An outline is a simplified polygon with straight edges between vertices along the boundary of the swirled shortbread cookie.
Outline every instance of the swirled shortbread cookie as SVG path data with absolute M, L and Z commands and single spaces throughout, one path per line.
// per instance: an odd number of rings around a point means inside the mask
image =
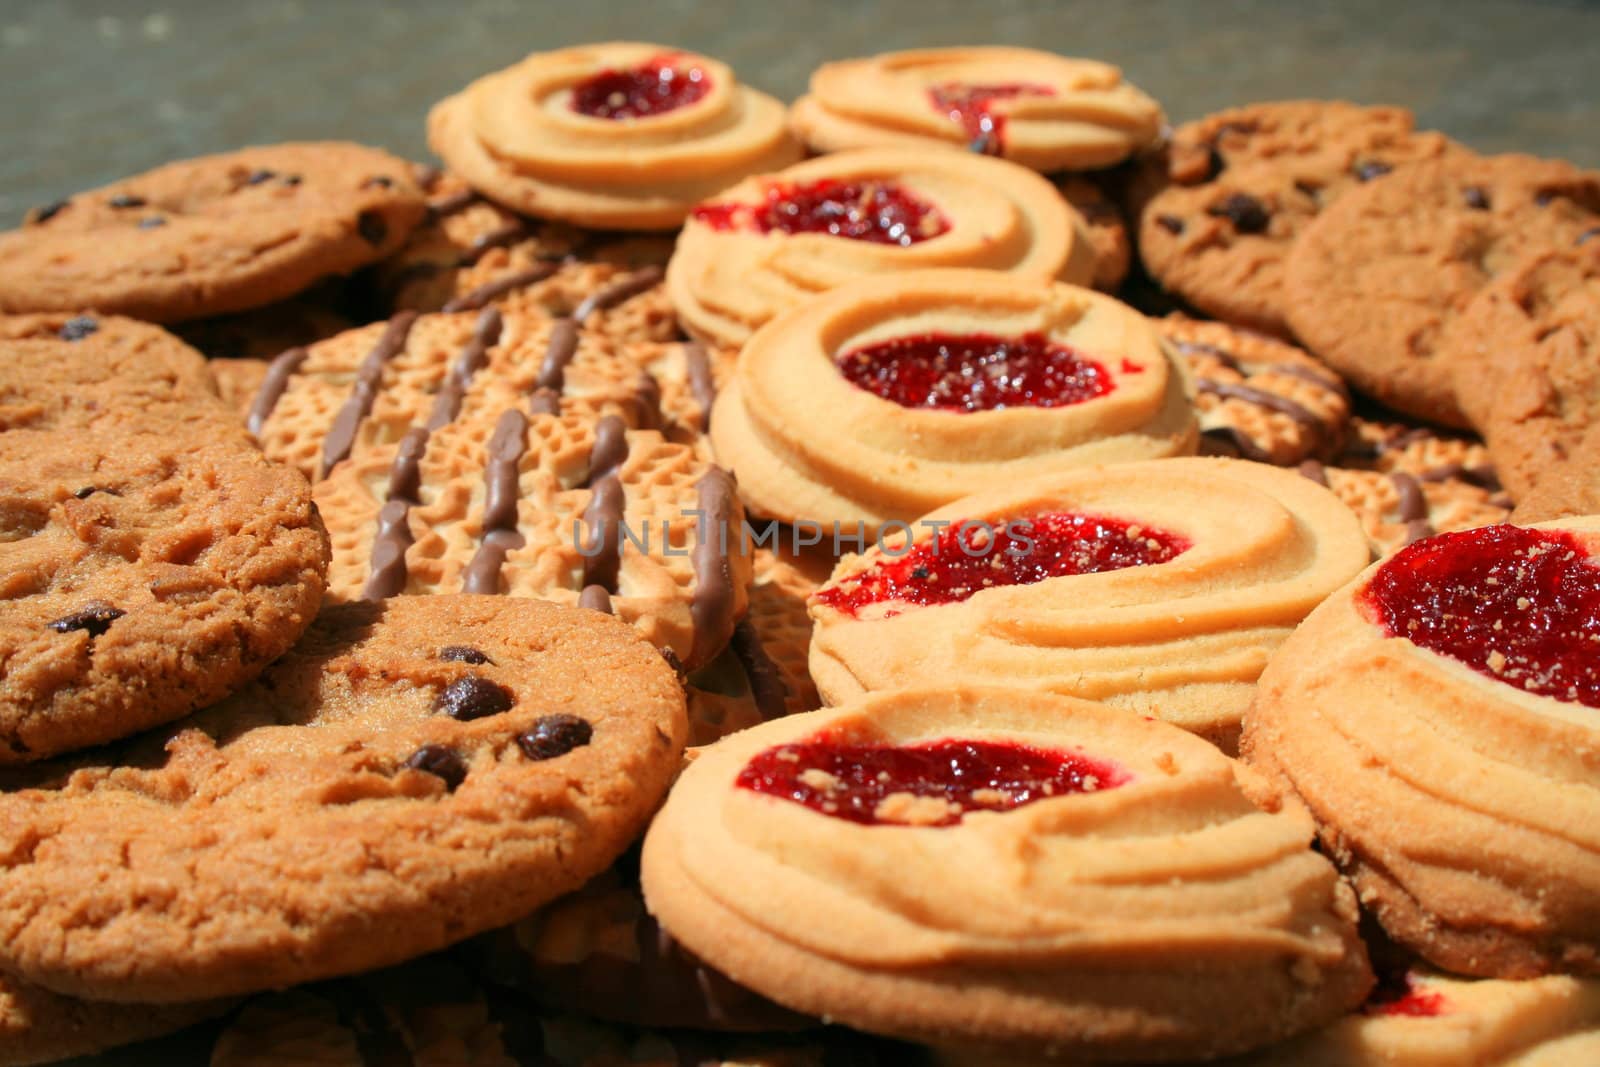
M 0 796 L 0 956 L 5 968 L 58 993 L 153 1002 L 244 993 L 388 965 L 515 920 L 603 871 L 638 833 L 679 766 L 685 729 L 682 692 L 663 658 L 630 628 L 592 612 L 508 597 L 438 596 L 330 606 L 298 645 L 251 687 L 162 733 L 2 781 Z
M 1266 660 L 1316 604 L 1359 572 L 1369 559 L 1367 542 L 1355 517 L 1333 494 L 1286 469 L 1215 457 L 1120 464 L 1036 478 L 960 500 L 918 519 L 908 536 L 891 536 L 862 555 L 847 557 L 810 602 L 816 629 L 811 650 L 812 678 L 829 704 L 908 685 L 994 684 L 1086 697 L 1178 724 L 1231 749 Z
M 790 108 L 790 121 L 799 137 L 815 152 L 881 147 L 923 150 L 934 147 L 964 148 L 1010 160 L 1039 171 L 1084 170 L 1112 166 L 1157 140 L 1164 119 L 1159 104 L 1123 78 L 1117 66 L 1091 60 L 1070 58 L 1034 49 L 999 47 L 963 47 L 895 52 L 825 64 L 811 74 L 810 90 Z
M 764 516 L 876 533 L 892 523 L 902 525 L 958 497 L 1003 482 L 1077 467 L 1190 453 L 1196 444 L 1195 415 L 1182 381 L 1146 318 L 1107 296 L 1073 286 L 979 271 L 926 271 L 869 279 L 813 300 L 771 321 L 743 348 L 733 383 L 717 399 L 710 438 L 719 461 L 733 468 L 750 509 Z
M 192 1024 L 224 1013 L 231 1006 L 229 1001 L 211 1001 L 198 1004 L 161 1006 L 99 1003 L 61 996 L 5 975 L 0 975 L 0 1067 L 27 1067 L 82 1056 L 178 1031 Z
M 1060 281 L 1088 285 L 1095 273 L 1095 252 L 1082 219 L 1047 180 L 1019 166 L 963 153 L 874 148 L 832 155 L 739 183 L 693 208 L 667 270 L 667 292 L 687 333 L 715 344 L 738 348 L 765 322 L 822 292 L 862 281 L 869 276 L 942 266 L 1004 271 L 1019 281 Z
M 1095 181 L 1076 175 L 1057 176 L 1056 185 L 1061 194 L 1082 218 L 1096 260 L 1092 281 L 1094 288 L 1114 294 L 1127 278 L 1131 264 L 1132 252 L 1128 227 L 1119 207 Z
M 325 142 L 262 146 L 175 163 L 36 210 L 21 229 L 0 235 L 0 311 L 71 311 L 88 307 L 162 323 L 245 310 L 285 299 L 330 275 L 345 274 L 394 252 L 423 215 L 423 202 L 406 163 L 384 152 L 354 144 Z
M 606 43 L 533 54 L 514 66 L 482 78 L 435 106 L 428 119 L 429 144 L 450 167 L 474 188 L 508 208 L 529 215 L 604 229 L 673 230 L 694 204 L 752 174 L 777 170 L 800 159 L 801 150 L 788 133 L 782 103 L 739 83 L 729 67 L 709 57 L 649 44 Z
M 1318 608 L 1272 658 L 1246 721 L 1245 749 L 1250 759 L 1290 784 L 1311 809 L 1328 852 L 1353 879 L 1363 902 L 1392 938 L 1446 970 L 1482 976 L 1523 977 L 1555 970 L 1592 974 L 1600 970 L 1600 835 L 1600 798 L 1592 768 L 1600 740 L 1594 717 L 1600 702 L 1600 657 L 1593 652 L 1600 611 L 1592 552 L 1600 542 L 1600 519 L 1576 518 L 1532 528 L 1504 525 L 1438 536 L 1414 543 L 1365 572 Z
M 1373 981 L 1355 928 L 1356 900 L 1327 861 L 1312 851 L 1313 824 L 1303 808 L 1203 741 L 1169 725 L 1054 694 L 949 686 L 878 694 L 843 707 L 786 718 L 725 739 L 703 752 L 685 771 L 645 838 L 642 882 L 650 911 L 687 947 L 729 977 L 793 1009 L 871 1031 L 933 1044 L 1123 1060 L 1211 1057 L 1245 1050 L 1330 1021 L 1360 1002 Z

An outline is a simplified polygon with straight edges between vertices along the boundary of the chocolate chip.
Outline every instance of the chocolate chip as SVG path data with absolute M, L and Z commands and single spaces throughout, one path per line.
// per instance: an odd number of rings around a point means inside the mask
M 388 227 L 386 221 L 380 213 L 372 211 L 366 211 L 359 215 L 357 221 L 357 229 L 360 235 L 369 243 L 375 246 L 381 245 L 388 234 Z
M 1393 168 L 1390 164 L 1376 160 L 1368 160 L 1357 163 L 1353 170 L 1354 174 L 1359 182 L 1367 182 L 1391 172 Z
M 1463 190 L 1463 198 L 1468 207 L 1475 210 L 1488 210 L 1490 206 L 1490 199 L 1486 190 L 1478 186 L 1470 186 Z
M 540 718 L 534 724 L 533 729 L 519 736 L 516 741 L 524 754 L 531 760 L 540 761 L 552 759 L 566 754 L 572 750 L 589 744 L 592 738 L 593 728 L 589 722 L 579 717 L 566 714 L 557 714 Z
M 461 721 L 469 721 L 505 712 L 513 706 L 514 699 L 509 690 L 481 676 L 469 675 L 452 683 L 444 689 L 434 703 L 435 712 L 444 714 Z
M 681 682 L 687 677 L 687 671 L 680 659 L 671 648 L 663 647 L 658 651 Z
M 1556 197 L 1556 193 L 1546 190 L 1536 193 L 1535 202 L 1537 206 L 1542 207 L 1548 206 Z
M 439 745 L 426 745 L 415 752 L 402 764 L 406 768 L 417 770 L 438 777 L 444 782 L 448 791 L 452 792 L 462 784 L 468 773 L 468 767 L 460 755 L 452 749 Z
M 78 611 L 48 623 L 47 628 L 55 632 L 64 634 L 80 630 L 85 631 L 93 638 L 103 635 L 114 621 L 123 616 L 125 612 L 106 603 L 95 601 L 88 604 Z
M 387 188 L 393 188 L 395 183 L 393 179 L 384 175 L 377 175 L 369 178 L 362 183 L 362 188 L 374 187 Z
M 1219 149 L 1213 144 L 1209 149 L 1207 163 L 1207 175 L 1205 180 L 1215 180 L 1226 168 L 1226 161 Z
M 63 340 L 76 342 L 83 339 L 95 333 L 99 328 L 98 320 L 90 316 L 76 316 L 67 320 L 58 331 L 58 336 Z
M 284 184 L 293 187 L 301 184 L 303 179 L 300 175 L 294 174 L 290 174 L 283 177 Z
M 1591 239 L 1600 236 L 1600 227 L 1593 227 L 1580 234 L 1576 240 L 1575 244 L 1581 246 Z
M 1156 223 L 1173 235 L 1181 235 L 1185 228 L 1185 223 L 1181 218 L 1168 214 L 1156 215 Z
M 36 209 L 33 213 L 31 222 L 35 224 L 42 223 L 56 216 L 70 205 L 70 200 L 63 199 Z
M 105 490 L 95 486 L 86 486 L 74 492 L 74 497 L 79 500 L 83 500 L 97 493 L 107 493 L 114 496 L 120 496 L 120 493 L 110 490 Z
M 467 663 L 477 665 L 492 664 L 490 657 L 479 649 L 473 647 L 460 645 L 453 645 L 441 648 L 438 654 L 440 659 L 447 661 Z
M 157 228 L 166 225 L 167 221 L 164 217 L 158 216 L 149 216 L 140 220 L 137 224 L 137 228 L 142 229 L 148 229 Z
M 1233 225 L 1237 232 L 1244 234 L 1256 234 L 1266 231 L 1270 222 L 1270 214 L 1259 200 L 1247 194 L 1235 192 L 1206 210 L 1211 216 L 1227 218 Z
M 126 194 L 119 194 L 109 200 L 109 206 L 115 209 L 124 209 L 144 206 L 147 202 L 143 197 Z
M 269 169 L 259 169 L 250 173 L 245 180 L 245 185 L 256 185 L 264 183 L 276 177 L 276 172 Z

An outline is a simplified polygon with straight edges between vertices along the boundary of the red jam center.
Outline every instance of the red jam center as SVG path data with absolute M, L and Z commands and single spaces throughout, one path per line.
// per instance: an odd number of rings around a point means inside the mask
M 974 521 L 944 527 L 897 558 L 886 558 L 877 565 L 817 591 L 816 601 L 853 616 L 869 605 L 884 603 L 923 606 L 960 602 L 989 587 L 1032 584 L 1053 577 L 1097 573 L 1168 562 L 1190 548 L 1188 540 L 1168 532 L 1111 518 L 1067 513 L 1050 513 L 997 525 Z M 900 613 L 891 609 L 883 617 Z
M 1415 985 L 1408 973 L 1392 977 L 1382 976 L 1362 1009 L 1365 1014 L 1416 1017 L 1433 1017 L 1445 1014 L 1450 1010 L 1449 1003 L 1444 994 Z
M 632 69 L 606 69 L 574 86 L 570 106 L 575 112 L 600 119 L 619 120 L 654 116 L 675 110 L 700 100 L 710 90 L 711 82 L 706 72 L 698 67 L 675 67 L 669 58 L 661 58 Z
M 1115 385 L 1106 367 L 1068 346 L 1051 343 L 1042 333 L 1032 332 L 1013 338 L 985 334 L 907 336 L 861 347 L 840 355 L 838 365 L 843 376 L 856 386 L 903 407 L 970 412 L 1025 406 L 1053 408 L 1079 403 L 1109 394 Z
M 1501 525 L 1429 538 L 1406 547 L 1381 566 L 1361 595 L 1365 606 L 1387 633 L 1458 661 L 1479 672 L 1534 694 L 1600 708 L 1600 569 L 1590 563 L 1588 550 L 1569 533 Z
M 937 209 L 890 182 L 824 179 L 807 183 L 774 183 L 766 187 L 763 202 L 753 205 L 734 203 L 707 203 L 694 208 L 693 217 L 717 230 L 745 229 L 765 233 L 776 231 L 789 234 L 818 233 L 854 240 L 907 247 L 938 236 L 950 230 L 949 223 Z
M 992 105 L 995 101 L 1014 99 L 1023 96 L 1055 96 L 1055 89 L 1045 85 L 1021 83 L 986 85 L 965 85 L 958 83 L 949 83 L 929 89 L 929 98 L 934 108 L 948 115 L 951 120 L 961 125 L 975 150 L 997 155 L 1003 146 L 1004 117 L 993 112 Z
M 1043 749 L 1015 743 L 948 739 L 898 747 L 824 735 L 759 752 L 742 770 L 736 782 L 742 788 L 792 801 L 831 816 L 867 825 L 951 826 L 972 811 L 1007 811 L 1051 797 L 1115 788 L 1129 780 L 1129 775 L 1117 766 L 1071 752 Z

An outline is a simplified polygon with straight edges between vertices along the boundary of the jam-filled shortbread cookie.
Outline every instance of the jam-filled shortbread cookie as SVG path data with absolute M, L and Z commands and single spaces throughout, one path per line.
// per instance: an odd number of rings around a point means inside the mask
M 1355 928 L 1356 902 L 1328 862 L 1312 851 L 1313 825 L 1303 808 L 1203 741 L 1169 725 L 1053 694 L 949 686 L 876 695 L 844 707 L 784 719 L 722 740 L 689 765 L 645 838 L 641 873 L 648 907 L 674 936 L 725 974 L 789 1007 L 874 1032 L 935 1044 L 1095 1058 L 1162 1059 L 1242 1051 L 1330 1021 L 1361 1001 L 1373 981 Z
M 454 172 L 482 194 L 519 213 L 592 227 L 634 230 L 672 230 L 696 203 L 750 175 L 777 170 L 797 161 L 802 152 L 787 130 L 782 103 L 739 83 L 728 66 L 708 57 L 651 44 L 607 43 L 533 54 L 510 68 L 484 77 L 435 106 L 428 120 L 429 144 Z
M 0 1067 L 22 1067 L 55 1062 L 161 1036 L 223 1013 L 231 1006 L 229 1001 L 211 1001 L 194 1004 L 158 1006 L 91 1002 L 52 993 L 0 973 Z
M 1463 974 L 1518 977 L 1556 970 L 1590 974 L 1600 970 L 1600 817 L 1600 798 L 1593 769 L 1600 742 L 1600 660 L 1593 636 L 1600 631 L 1599 567 L 1589 557 L 1600 541 L 1600 519 L 1580 518 L 1534 528 L 1502 525 L 1438 536 L 1412 544 L 1366 572 L 1320 607 L 1272 659 L 1246 722 L 1245 747 L 1250 759 L 1285 779 L 1313 810 L 1325 844 L 1389 936 L 1439 966 Z
M 1147 319 L 1107 296 L 1073 286 L 979 271 L 928 271 L 865 281 L 815 299 L 770 322 L 744 347 L 733 382 L 721 393 L 714 411 L 711 439 L 719 461 L 733 468 L 751 510 L 765 516 L 875 532 L 997 483 L 1073 467 L 1190 453 L 1196 444 L 1195 415 L 1179 375 Z
M 1411 114 L 1403 109 L 1321 101 L 1260 103 L 1227 110 L 1176 128 L 1165 155 L 1153 156 L 1144 177 L 1151 187 L 1136 191 L 1139 255 L 1152 276 L 1195 307 L 1224 320 L 1281 335 L 1287 333 L 1284 263 L 1300 232 L 1335 199 L 1405 163 L 1451 152 L 1454 145 L 1438 133 L 1415 133 Z
M 1370 557 L 1357 519 L 1331 493 L 1290 471 L 1250 462 L 1217 458 L 1168 460 L 1103 467 L 1037 478 L 959 500 L 916 521 L 909 537 L 891 535 L 863 555 L 846 558 L 810 602 L 817 625 L 811 652 L 812 675 L 825 701 L 836 704 L 863 693 L 918 684 L 1000 684 L 1086 697 L 1176 723 L 1230 748 L 1236 743 L 1240 720 L 1269 656 L 1319 602 L 1359 572 Z
M 1583 233 L 1600 226 L 1600 173 L 1583 171 L 1567 163 L 1515 154 L 1487 158 L 1458 154 L 1408 167 L 1344 196 L 1307 227 L 1289 257 L 1284 284 L 1288 320 L 1300 340 L 1358 387 L 1395 409 L 1420 418 L 1457 425 L 1465 421 L 1455 393 L 1452 368 L 1459 345 L 1444 346 L 1448 323 L 1487 285 L 1537 251 L 1572 248 Z
M 1117 203 L 1095 182 L 1082 176 L 1066 175 L 1057 178 L 1056 185 L 1062 195 L 1082 217 L 1095 257 L 1095 267 L 1092 280 L 1093 287 L 1106 292 L 1116 292 L 1127 278 L 1132 258 L 1131 242 L 1127 224 Z
M 627 626 L 598 614 L 515 597 L 438 596 L 330 606 L 296 647 L 248 689 L 161 734 L 6 780 L 0 799 L 0 957 L 6 968 L 59 993 L 154 1002 L 243 993 L 391 964 L 509 922 L 581 884 L 606 867 L 637 834 L 679 765 L 685 730 L 682 690 L 664 659 Z
M 1095 273 L 1095 253 L 1082 218 L 1045 179 L 1011 163 L 954 152 L 878 149 L 843 153 L 805 162 L 780 173 L 749 179 L 696 207 L 686 223 L 667 271 L 667 290 L 687 333 L 716 344 L 737 348 L 771 318 L 821 292 L 860 281 L 870 275 L 938 267 L 978 268 L 1009 273 L 1015 278 L 1089 284 Z
M 814 151 L 827 152 L 876 146 L 921 150 L 942 145 L 1005 158 L 1041 172 L 1110 167 L 1156 141 L 1164 121 L 1160 105 L 1124 79 L 1118 67 L 1091 60 L 1069 58 L 1033 49 L 1001 47 L 964 47 L 900 52 L 824 64 L 811 75 L 809 93 L 794 103 L 789 118 L 798 136 Z
M 1342 444 L 1350 412 L 1350 396 L 1339 376 L 1296 346 L 1259 333 L 1222 323 L 1194 320 L 1180 314 L 1156 320 L 1158 331 L 1188 371 L 1193 383 L 1204 451 L 1278 465 L 1292 465 L 1313 457 L 1328 458 Z
M 326 142 L 262 146 L 175 163 L 33 211 L 22 229 L 0 235 L 0 311 L 55 311 L 92 308 L 158 322 L 173 322 L 243 310 L 285 299 L 325 276 L 348 273 L 392 253 L 424 215 L 423 201 L 408 164 L 384 152 L 354 144 Z

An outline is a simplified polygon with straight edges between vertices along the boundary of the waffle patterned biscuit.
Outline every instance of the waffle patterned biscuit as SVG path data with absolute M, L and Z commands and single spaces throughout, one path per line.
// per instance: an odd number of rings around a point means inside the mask
M 227 1001 L 163 1006 L 95 1003 L 58 995 L 0 974 L 0 1067 L 21 1067 L 54 1062 L 164 1035 L 225 1012 L 231 1005 Z
M 1299 465 L 1300 474 L 1328 488 L 1356 513 L 1376 555 L 1384 556 L 1415 541 L 1438 533 L 1470 529 L 1506 521 L 1511 512 L 1510 502 L 1494 483 L 1468 469 L 1446 464 L 1414 474 L 1401 468 L 1388 471 L 1328 467 L 1315 460 L 1308 460 Z
M 1390 937 L 1444 969 L 1473 976 L 1523 977 L 1556 970 L 1589 974 L 1600 972 L 1600 839 L 1594 814 L 1600 807 L 1593 770 L 1597 739 L 1593 718 L 1600 696 L 1591 637 L 1600 623 L 1591 553 L 1600 542 L 1600 519 L 1579 518 L 1535 528 L 1500 525 L 1418 541 L 1365 572 L 1317 609 L 1271 661 L 1246 724 L 1247 757 L 1291 786 L 1311 808 L 1327 851 L 1352 879 L 1362 900 Z
M 930 1044 L 975 1047 L 1005 1063 L 1004 1053 L 1135 1060 L 1236 1053 L 1330 1021 L 1360 1002 L 1373 981 L 1355 928 L 1356 902 L 1328 862 L 1310 849 L 1314 827 L 1305 810 L 1205 742 L 1165 724 L 1052 694 L 947 686 L 880 694 L 839 708 L 789 717 L 728 738 L 701 753 L 684 773 L 646 836 L 641 865 L 646 902 L 663 926 L 711 966 L 785 1006 L 867 1030 Z
M 1108 462 L 1192 453 L 1196 439 L 1195 416 L 1182 381 L 1145 318 L 1109 297 L 1076 287 L 982 271 L 919 271 L 868 280 L 817 298 L 773 320 L 743 349 L 733 384 L 720 395 L 713 420 L 712 443 L 718 458 L 736 472 L 745 502 L 759 515 L 874 533 L 1000 482 Z
M 248 993 L 388 965 L 504 924 L 579 886 L 609 865 L 640 830 L 680 764 L 685 727 L 682 691 L 660 655 L 627 627 L 594 613 L 507 597 L 439 596 L 330 607 L 301 642 L 252 686 L 168 731 L 4 782 L 0 798 L 0 957 L 6 968 L 58 993 L 154 1002 Z
M 716 345 L 737 348 L 772 318 L 831 288 L 853 286 L 868 276 L 941 266 L 1005 271 L 1019 280 L 1089 283 L 1095 272 L 1095 255 L 1084 221 L 1045 179 L 1017 165 L 956 152 L 874 149 L 835 154 L 739 183 L 696 207 L 686 223 L 667 271 L 667 291 L 686 332 Z
M 811 675 L 829 704 L 909 685 L 992 684 L 1089 698 L 1178 724 L 1231 750 L 1266 660 L 1313 607 L 1366 566 L 1370 551 L 1356 519 L 1332 494 L 1289 471 L 1244 461 L 1210 458 L 1112 465 L 1037 478 L 959 500 L 918 520 L 909 537 L 891 537 L 859 556 L 847 557 L 810 602 L 816 629 L 811 648 Z
M 607 43 L 534 54 L 505 70 L 484 77 L 435 106 L 428 119 L 429 144 L 470 185 L 513 211 L 592 227 L 637 230 L 672 230 L 681 224 L 692 205 L 747 176 L 777 170 L 798 160 L 802 151 L 788 134 L 780 102 L 740 84 L 726 65 L 707 57 L 648 44 Z
M 816 153 L 887 146 L 922 151 L 936 147 L 963 148 L 1007 159 L 1044 173 L 1112 166 L 1157 140 L 1164 119 L 1155 101 L 1122 78 L 1121 70 L 1109 64 L 1025 48 L 965 47 L 886 53 L 867 58 L 826 63 L 811 74 L 810 91 L 791 106 L 790 121 L 798 136 Z
M 1350 411 L 1349 392 L 1337 375 L 1299 348 L 1268 336 L 1222 323 L 1195 320 L 1177 313 L 1154 321 L 1157 329 L 1193 383 L 1204 452 L 1281 465 L 1293 465 L 1313 456 L 1330 457 L 1343 442 Z
M 70 311 L 87 307 L 159 322 L 175 322 L 258 307 L 291 297 L 323 277 L 348 273 L 394 252 L 423 214 L 422 198 L 404 162 L 386 153 L 355 144 L 326 142 L 262 146 L 174 163 L 34 211 L 22 229 L 0 235 L 0 311 Z
M 1132 252 L 1127 223 L 1117 205 L 1095 181 L 1076 175 L 1063 175 L 1054 179 L 1061 194 L 1083 219 L 1088 237 L 1095 256 L 1095 266 L 1092 282 L 1095 289 L 1114 294 L 1127 278 L 1131 264 Z

